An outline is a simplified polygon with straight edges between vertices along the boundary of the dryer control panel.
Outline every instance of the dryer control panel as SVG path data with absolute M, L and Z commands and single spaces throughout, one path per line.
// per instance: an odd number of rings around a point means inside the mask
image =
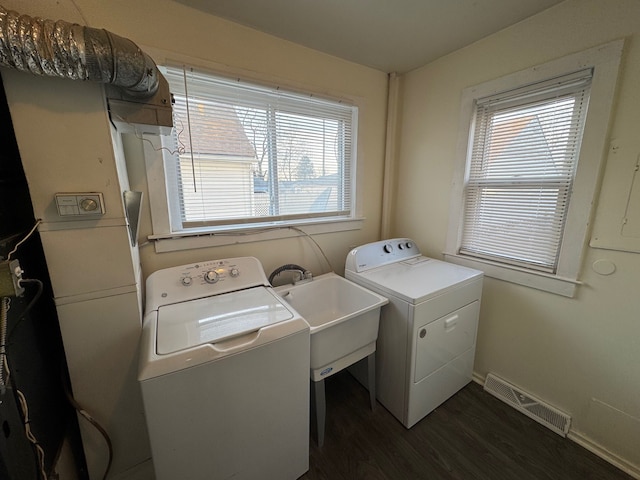
M 347 257 L 345 269 L 355 272 L 361 272 L 384 265 L 420 256 L 420 252 L 414 241 L 408 238 L 395 238 L 366 244 L 351 250 Z

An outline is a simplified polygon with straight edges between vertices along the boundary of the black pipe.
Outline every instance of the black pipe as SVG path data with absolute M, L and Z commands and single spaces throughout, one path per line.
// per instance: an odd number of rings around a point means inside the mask
M 295 264 L 286 264 L 279 267 L 272 272 L 269 277 L 269 283 L 273 286 L 273 279 L 281 273 L 285 271 L 300 271 L 303 275 L 307 270 L 307 269 Z

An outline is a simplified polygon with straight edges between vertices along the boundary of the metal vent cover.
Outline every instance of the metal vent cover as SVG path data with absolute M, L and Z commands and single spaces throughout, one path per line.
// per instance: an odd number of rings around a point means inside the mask
M 501 379 L 492 374 L 487 374 L 484 386 L 484 390 L 518 410 L 534 420 L 562 436 L 566 437 L 570 427 L 571 417 L 529 394 Z

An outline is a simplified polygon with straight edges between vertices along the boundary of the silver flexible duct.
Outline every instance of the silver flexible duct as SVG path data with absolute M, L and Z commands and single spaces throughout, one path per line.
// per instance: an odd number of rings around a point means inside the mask
M 160 74 L 153 60 L 132 41 L 114 34 L 106 30 L 87 27 L 62 21 L 56 21 L 34 18 L 11 11 L 0 6 L 0 65 L 39 75 L 54 76 L 77 80 L 86 80 L 113 85 L 122 89 L 130 97 L 147 98 L 153 96 L 158 90 Z

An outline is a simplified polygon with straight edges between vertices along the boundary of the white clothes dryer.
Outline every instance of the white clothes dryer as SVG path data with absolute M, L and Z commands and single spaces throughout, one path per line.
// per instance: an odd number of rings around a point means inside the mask
M 297 479 L 309 469 L 309 399 L 310 331 L 308 324 L 272 291 L 260 262 L 252 257 L 240 257 L 180 266 L 154 272 L 147 279 L 146 306 L 143 327 L 139 376 L 155 471 L 157 480 L 268 479 Z
M 483 272 L 422 256 L 414 241 L 407 238 L 397 238 L 367 244 L 353 249 L 346 257 L 345 278 L 387 297 L 390 303 L 381 309 L 376 361 L 376 392 L 378 400 L 408 429 L 471 381 L 472 377 L 483 276 Z

